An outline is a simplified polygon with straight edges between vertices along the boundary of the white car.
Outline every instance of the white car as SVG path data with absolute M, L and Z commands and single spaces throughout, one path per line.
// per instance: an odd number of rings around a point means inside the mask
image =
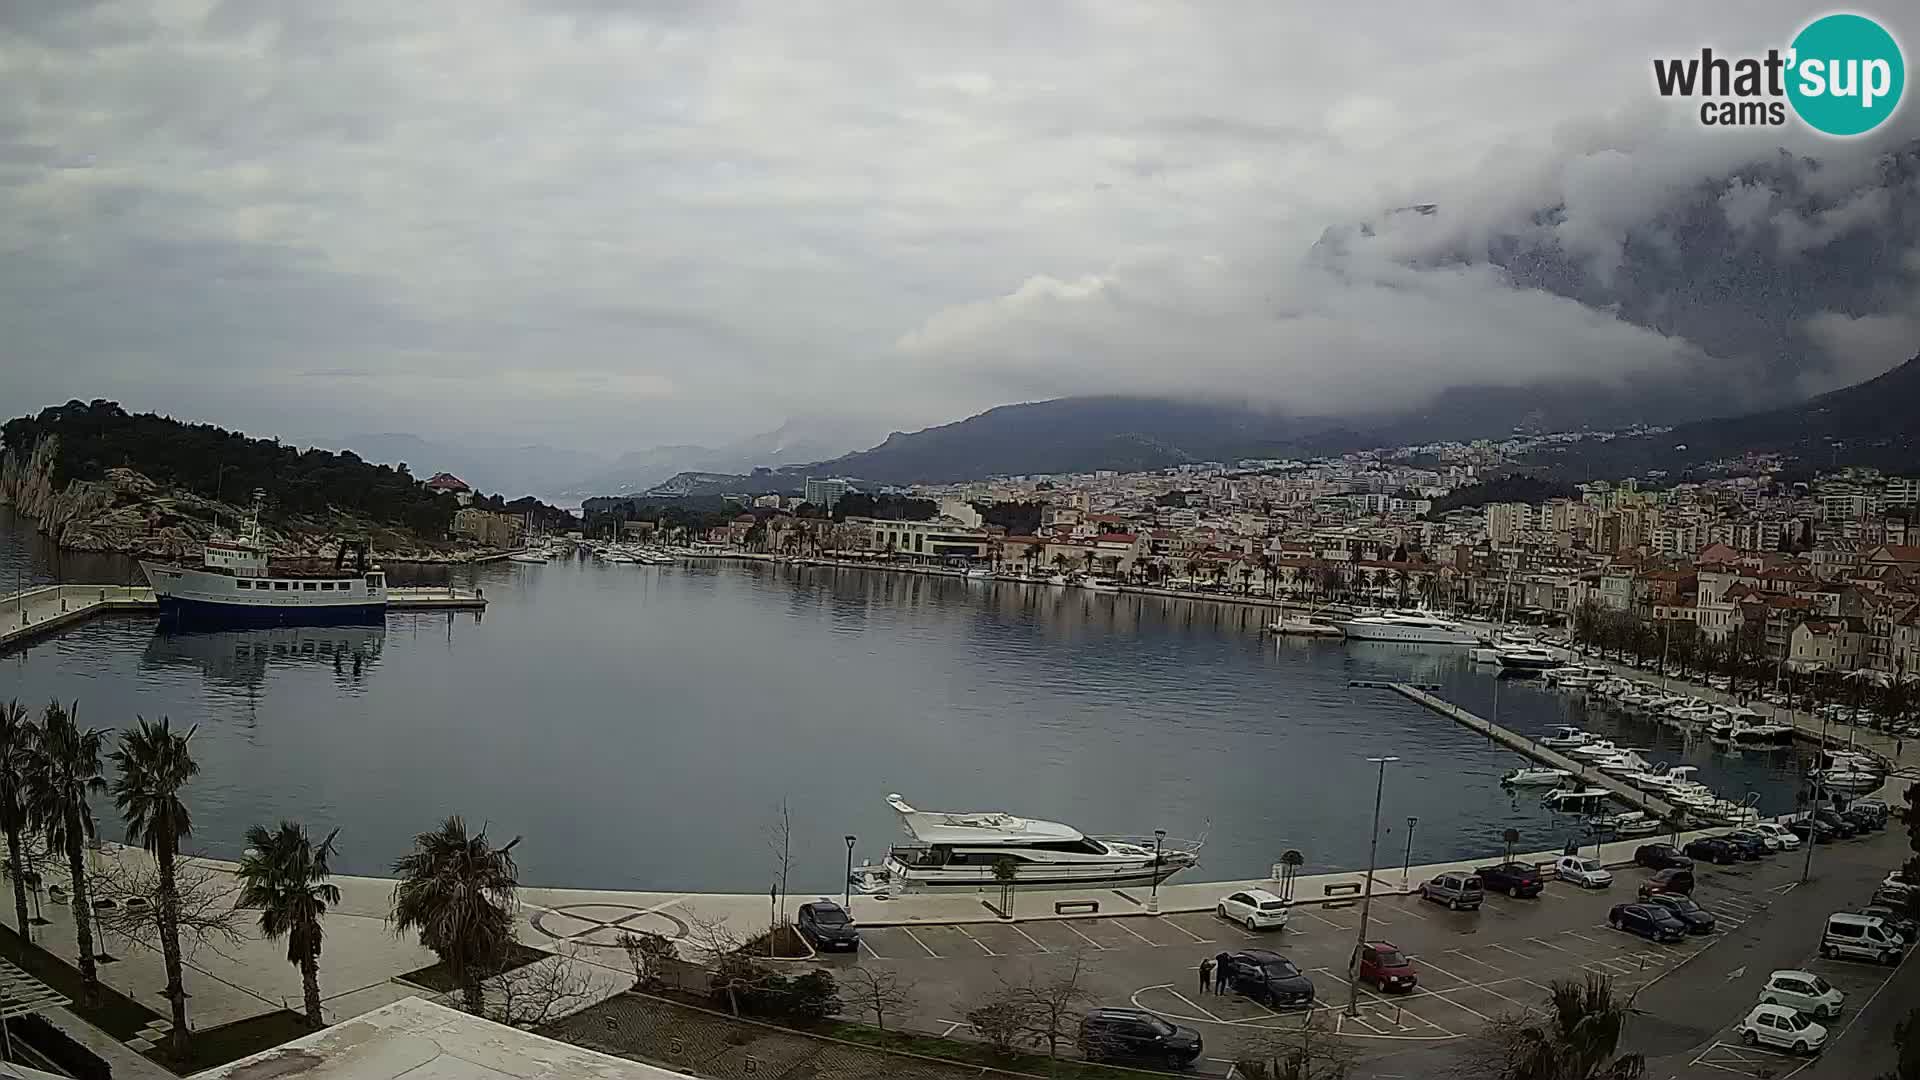
M 1800 838 L 1784 826 L 1774 822 L 1762 822 L 1746 827 L 1752 831 L 1775 840 L 1779 849 L 1785 851 L 1796 850 L 1801 844 Z
M 1761 1000 L 1763 1004 L 1789 1006 L 1801 1013 L 1825 1020 L 1837 1017 L 1844 1006 L 1845 994 L 1816 974 L 1800 970 L 1779 970 L 1771 973 L 1762 991 Z
M 1764 1044 L 1788 1049 L 1798 1053 L 1818 1052 L 1828 1035 L 1825 1027 L 1804 1017 L 1793 1008 L 1783 1005 L 1760 1004 L 1755 1006 L 1737 1028 L 1741 1038 L 1748 1045 Z
M 1597 859 L 1573 855 L 1563 855 L 1556 860 L 1554 867 L 1555 875 L 1558 879 L 1576 884 L 1586 888 L 1606 888 L 1613 882 L 1613 874 Z
M 1250 931 L 1285 927 L 1289 919 L 1292 903 L 1275 894 L 1262 889 L 1248 889 L 1234 892 L 1221 899 L 1216 908 L 1216 914 L 1220 917 L 1240 924 Z
M 1882 886 L 1891 889 L 1907 889 L 1912 887 L 1912 883 L 1907 880 L 1904 869 L 1894 869 L 1883 879 Z

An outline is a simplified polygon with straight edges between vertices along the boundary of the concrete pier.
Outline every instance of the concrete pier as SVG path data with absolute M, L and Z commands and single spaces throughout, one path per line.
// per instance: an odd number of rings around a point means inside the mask
M 1663 820 L 1673 820 L 1680 812 L 1677 808 L 1589 765 L 1458 707 L 1410 684 L 1390 683 L 1388 688 L 1548 767 L 1566 770 L 1586 784 L 1605 788 L 1621 801 Z
M 146 586 L 100 585 L 47 585 L 0 597 L 0 652 L 106 614 L 153 614 L 160 610 L 152 589 Z M 388 608 L 394 611 L 425 610 L 483 610 L 488 603 L 482 595 L 446 587 L 410 587 L 390 589 Z

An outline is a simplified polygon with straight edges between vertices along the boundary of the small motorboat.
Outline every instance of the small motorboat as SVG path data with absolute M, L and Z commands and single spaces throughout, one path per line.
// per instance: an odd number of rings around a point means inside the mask
M 1527 645 L 1500 649 L 1497 653 L 1497 661 L 1503 670 L 1533 673 L 1542 672 L 1562 665 L 1560 659 L 1548 649 L 1538 646 Z
M 1609 759 L 1618 755 L 1622 750 L 1609 739 L 1597 739 L 1565 751 L 1571 756 L 1592 762 Z
M 1542 746 L 1557 749 L 1568 749 L 1585 746 L 1594 741 L 1595 736 L 1579 728 L 1570 726 L 1559 726 L 1554 729 L 1554 733 L 1539 740 Z
M 1572 773 L 1566 770 L 1541 767 L 1522 767 L 1511 770 L 1501 778 L 1500 784 L 1510 786 L 1558 786 L 1565 781 L 1572 779 Z

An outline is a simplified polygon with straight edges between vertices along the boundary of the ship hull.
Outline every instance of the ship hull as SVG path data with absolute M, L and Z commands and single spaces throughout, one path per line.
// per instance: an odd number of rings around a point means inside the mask
M 360 625 L 381 623 L 385 620 L 386 607 L 384 603 L 339 604 L 323 606 L 248 606 L 160 595 L 157 599 L 162 618 L 184 625 L 214 627 L 280 626 L 303 625 Z
M 1413 627 L 1346 622 L 1337 624 L 1348 640 L 1391 642 L 1414 644 L 1473 646 L 1479 644 L 1479 639 L 1470 633 L 1435 627 Z

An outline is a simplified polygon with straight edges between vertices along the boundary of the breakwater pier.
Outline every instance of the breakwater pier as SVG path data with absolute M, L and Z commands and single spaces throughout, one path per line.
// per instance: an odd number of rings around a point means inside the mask
M 1675 820 L 1680 812 L 1672 804 L 1643 792 L 1596 768 L 1444 700 L 1415 685 L 1394 682 L 1386 684 L 1387 688 L 1548 767 L 1566 770 L 1586 784 L 1604 788 L 1621 801 L 1663 820 Z
M 151 586 L 64 584 L 31 588 L 0 597 L 0 653 L 37 638 L 109 614 L 155 614 L 160 610 Z M 390 589 L 388 610 L 483 610 L 487 604 L 485 597 L 475 592 L 443 587 L 411 587 Z

